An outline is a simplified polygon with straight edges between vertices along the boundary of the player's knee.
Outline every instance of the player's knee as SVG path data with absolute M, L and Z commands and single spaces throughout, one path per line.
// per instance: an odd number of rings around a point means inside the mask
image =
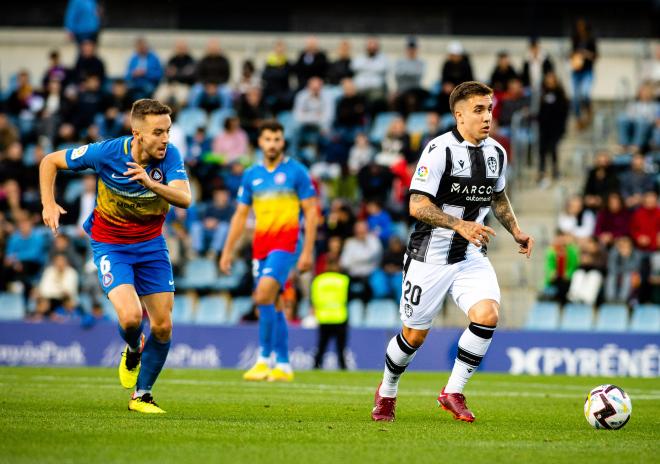
M 122 314 L 118 315 L 120 325 L 124 330 L 128 330 L 135 329 L 139 328 L 142 322 L 142 316 L 140 312 L 129 312 Z
M 428 333 L 428 330 L 421 330 L 411 329 L 404 326 L 402 332 L 403 337 L 408 344 L 414 348 L 419 348 L 423 344 Z
M 173 325 L 170 319 L 165 321 L 152 322 L 151 332 L 158 340 L 163 341 L 167 341 L 171 338 L 172 330 Z
M 275 303 L 275 299 L 269 292 L 257 289 L 254 294 L 254 301 L 256 305 L 269 305 Z
M 499 319 L 499 305 L 494 300 L 488 300 L 479 303 L 470 309 L 469 315 L 472 322 L 479 324 L 490 326 L 497 326 Z

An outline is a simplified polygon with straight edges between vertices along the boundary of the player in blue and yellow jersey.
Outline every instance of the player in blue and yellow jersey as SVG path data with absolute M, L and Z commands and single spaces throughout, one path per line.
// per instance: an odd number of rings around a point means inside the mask
M 318 218 L 315 191 L 306 168 L 297 161 L 284 156 L 285 141 L 282 125 L 276 121 L 265 121 L 259 129 L 258 143 L 263 153 L 263 162 L 254 165 L 244 172 L 238 196 L 238 206 L 232 219 L 229 232 L 220 260 L 220 269 L 226 273 L 230 272 L 234 246 L 243 231 L 251 207 L 254 212 L 256 221 L 253 245 L 253 271 L 256 284 L 253 297 L 259 311 L 259 338 L 261 353 L 255 365 L 243 375 L 245 380 L 292 381 L 293 373 L 289 363 L 288 344 L 288 330 L 284 313 L 276 310 L 275 304 L 291 270 L 296 266 L 299 273 L 310 270 L 313 263 L 313 252 Z M 301 240 L 301 209 L 304 216 L 304 241 Z M 270 359 L 272 350 L 276 356 L 276 365 L 271 370 Z
M 101 286 L 117 312 L 120 334 L 127 344 L 119 365 L 120 383 L 126 388 L 137 387 L 129 402 L 129 410 L 147 413 L 165 413 L 154 401 L 151 390 L 165 362 L 169 350 L 172 329 L 171 314 L 173 304 L 174 280 L 168 251 L 162 232 L 162 226 L 170 205 L 186 208 L 191 204 L 191 193 L 182 157 L 177 148 L 169 144 L 170 108 L 155 100 L 143 99 L 133 103 L 131 114 L 132 135 L 48 154 L 40 164 L 40 183 L 44 222 L 54 233 L 58 233 L 60 215 L 67 213 L 54 199 L 54 182 L 58 170 L 93 170 L 97 175 L 97 196 L 94 210 L 83 226 L 91 238 L 91 244 Z M 142 304 L 149 314 L 150 334 L 146 341 L 143 333 Z

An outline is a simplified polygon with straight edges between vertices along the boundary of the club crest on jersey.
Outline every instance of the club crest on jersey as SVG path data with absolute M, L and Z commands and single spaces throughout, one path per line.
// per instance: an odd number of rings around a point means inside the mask
M 487 160 L 487 163 L 489 174 L 496 174 L 497 172 L 497 161 L 494 156 L 489 156 Z
M 404 307 L 404 310 L 406 317 L 410 318 L 412 316 L 413 312 L 413 308 L 410 304 L 406 303 Z
M 114 278 L 111 272 L 107 272 L 109 273 L 103 274 L 102 279 L 102 283 L 104 287 L 108 287 L 109 286 L 113 283 L 114 279 Z
M 153 168 L 149 174 L 152 180 L 161 183 L 163 182 L 163 173 L 161 169 L 159 168 Z
M 278 173 L 277 173 L 274 178 L 274 182 L 279 185 L 284 184 L 286 181 L 286 174 L 282 172 Z
M 419 166 L 417 169 L 417 176 L 421 178 L 426 178 L 428 175 L 429 171 L 427 167 L 425 166 Z
M 84 155 L 88 149 L 88 145 L 85 145 L 80 147 L 73 150 L 71 154 L 71 160 L 74 160 Z

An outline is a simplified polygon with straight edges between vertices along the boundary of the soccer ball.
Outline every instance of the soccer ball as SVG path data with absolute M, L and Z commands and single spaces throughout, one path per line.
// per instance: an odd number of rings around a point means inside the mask
M 595 429 L 620 429 L 629 421 L 632 410 L 632 405 L 630 397 L 619 387 L 614 385 L 606 384 L 593 388 L 586 397 L 584 408 L 584 413 L 587 420 Z

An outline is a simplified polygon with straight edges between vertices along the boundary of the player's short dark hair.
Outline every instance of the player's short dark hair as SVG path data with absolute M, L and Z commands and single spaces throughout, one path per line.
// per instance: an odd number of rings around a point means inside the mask
M 172 113 L 172 109 L 168 106 L 162 103 L 157 100 L 144 98 L 146 99 L 139 99 L 133 103 L 131 111 L 131 120 L 137 119 L 144 120 L 147 115 L 169 115 Z
M 284 128 L 282 124 L 278 120 L 274 119 L 270 119 L 263 121 L 259 127 L 258 134 L 260 137 L 264 130 L 268 130 L 274 132 L 280 132 L 284 133 Z
M 466 100 L 473 96 L 485 96 L 493 94 L 493 89 L 483 83 L 475 81 L 468 81 L 460 84 L 454 88 L 450 95 L 449 100 L 450 110 L 452 114 L 454 114 L 455 106 L 459 101 Z

